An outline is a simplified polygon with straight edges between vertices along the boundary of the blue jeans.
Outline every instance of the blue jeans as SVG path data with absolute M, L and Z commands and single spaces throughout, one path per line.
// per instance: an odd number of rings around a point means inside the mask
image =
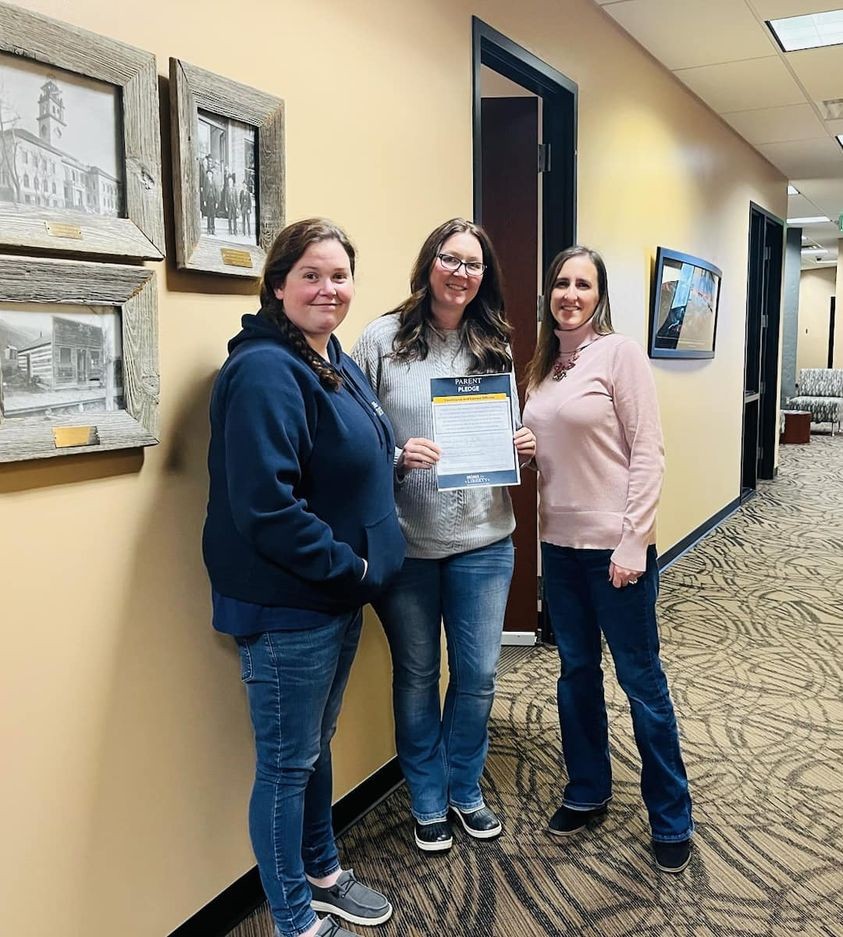
M 277 927 L 282 937 L 297 937 L 314 924 L 317 918 L 310 906 L 312 896 L 305 874 L 319 879 L 341 868 L 332 827 L 332 768 L 330 747 L 361 628 L 361 611 L 336 616 L 329 624 L 306 630 L 266 632 L 237 640 L 255 736 L 257 759 L 256 774 L 249 810 L 250 833 L 261 879 Z
M 374 604 L 389 641 L 393 664 L 393 699 L 398 757 L 411 794 L 412 813 L 420 822 L 446 818 L 449 804 L 468 812 L 484 805 L 479 783 L 488 751 L 488 723 L 494 696 L 502 627 L 515 556 L 510 537 L 490 545 L 441 559 L 407 558 L 395 582 Z M 446 632 L 450 677 L 443 710 L 440 710 L 440 638 L 442 621 Z
M 611 773 L 607 717 L 601 665 L 601 632 L 605 636 L 620 685 L 629 699 L 635 739 L 642 762 L 641 787 L 654 841 L 669 842 L 687 839 L 693 830 L 688 782 L 681 754 L 675 714 L 659 656 L 659 640 L 655 609 L 659 584 L 656 550 L 651 545 L 647 554 L 647 568 L 636 584 L 616 590 L 607 579 L 611 550 L 565 548 L 542 542 L 544 594 L 562 663 L 557 693 L 564 759 L 568 774 L 563 803 L 573 809 L 586 810 L 601 806 L 611 800 Z

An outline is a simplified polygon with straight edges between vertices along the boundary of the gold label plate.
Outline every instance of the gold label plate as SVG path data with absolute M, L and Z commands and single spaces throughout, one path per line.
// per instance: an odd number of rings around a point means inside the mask
M 59 449 L 72 447 L 95 446 L 100 444 L 97 426 L 64 426 L 53 428 L 55 448 Z
M 53 237 L 82 240 L 83 236 L 81 228 L 79 225 L 55 222 L 45 222 L 46 228 L 49 235 Z
M 251 255 L 249 251 L 226 248 L 221 248 L 221 254 L 223 263 L 227 265 L 248 268 L 252 268 L 253 264 Z

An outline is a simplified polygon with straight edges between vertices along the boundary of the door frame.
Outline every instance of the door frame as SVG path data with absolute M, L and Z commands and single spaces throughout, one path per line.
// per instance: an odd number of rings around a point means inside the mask
M 744 355 L 744 378 L 742 382 L 742 442 L 739 492 L 742 501 L 754 494 L 758 479 L 772 479 L 776 473 L 775 462 L 780 375 L 779 357 L 783 269 L 786 244 L 784 220 L 750 200 L 748 240 L 746 320 Z M 746 445 L 754 436 L 761 455 L 756 455 L 754 485 L 745 488 Z M 750 354 L 758 354 L 758 389 L 748 392 L 745 383 Z M 754 427 L 747 427 L 747 415 L 756 413 Z M 776 243 L 770 245 L 769 236 L 772 231 Z M 759 242 L 756 234 L 759 230 L 763 233 Z M 764 252 L 769 246 L 770 252 L 766 259 Z M 769 264 L 765 269 L 765 259 Z
M 544 175 L 540 209 L 542 213 L 542 269 L 546 270 L 554 256 L 561 250 L 576 243 L 577 175 L 577 124 L 578 86 L 563 74 L 478 18 L 472 16 L 472 65 L 473 209 L 475 222 L 482 224 L 481 79 L 481 65 L 487 66 L 542 98 L 542 140 L 551 147 L 551 170 Z

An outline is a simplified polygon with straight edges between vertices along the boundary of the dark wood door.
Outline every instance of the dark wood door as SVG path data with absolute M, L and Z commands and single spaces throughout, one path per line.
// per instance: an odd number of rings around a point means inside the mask
M 783 257 L 783 223 L 754 205 L 750 209 L 749 261 L 748 268 L 742 459 L 741 470 L 741 497 L 746 498 L 754 492 L 759 478 L 769 479 L 774 476 L 775 438 L 777 434 L 779 327 Z
M 537 325 L 536 310 L 538 287 L 539 229 L 538 169 L 538 97 L 483 98 L 481 109 L 482 173 L 482 223 L 493 241 L 502 265 L 507 316 L 514 327 L 513 351 L 522 407 L 524 400 L 522 379 L 535 347 Z M 522 485 L 510 489 L 516 517 L 515 546 L 515 569 L 503 630 L 510 632 L 534 632 L 537 627 L 537 586 L 538 576 L 536 475 L 530 469 L 522 472 Z

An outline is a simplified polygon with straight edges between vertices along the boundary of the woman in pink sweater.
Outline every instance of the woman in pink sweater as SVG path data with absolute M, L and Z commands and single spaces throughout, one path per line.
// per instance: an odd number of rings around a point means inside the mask
M 607 717 L 601 669 L 601 633 L 605 637 L 614 660 L 618 681 L 629 698 L 635 738 L 642 761 L 641 787 L 650 822 L 656 865 L 661 871 L 680 872 L 688 865 L 692 830 L 691 804 L 673 707 L 659 657 L 659 639 L 655 611 L 659 579 L 655 543 L 655 517 L 662 484 L 664 457 L 655 386 L 647 359 L 637 343 L 613 332 L 604 261 L 594 250 L 574 246 L 556 256 L 545 282 L 543 317 L 536 351 L 528 371 L 528 398 L 522 420 L 537 436 L 536 462 L 539 473 L 541 542 L 545 597 L 562 664 L 557 690 L 563 752 L 568 778 L 562 805 L 549 821 L 549 832 L 563 837 L 575 833 L 606 813 L 612 795 Z

